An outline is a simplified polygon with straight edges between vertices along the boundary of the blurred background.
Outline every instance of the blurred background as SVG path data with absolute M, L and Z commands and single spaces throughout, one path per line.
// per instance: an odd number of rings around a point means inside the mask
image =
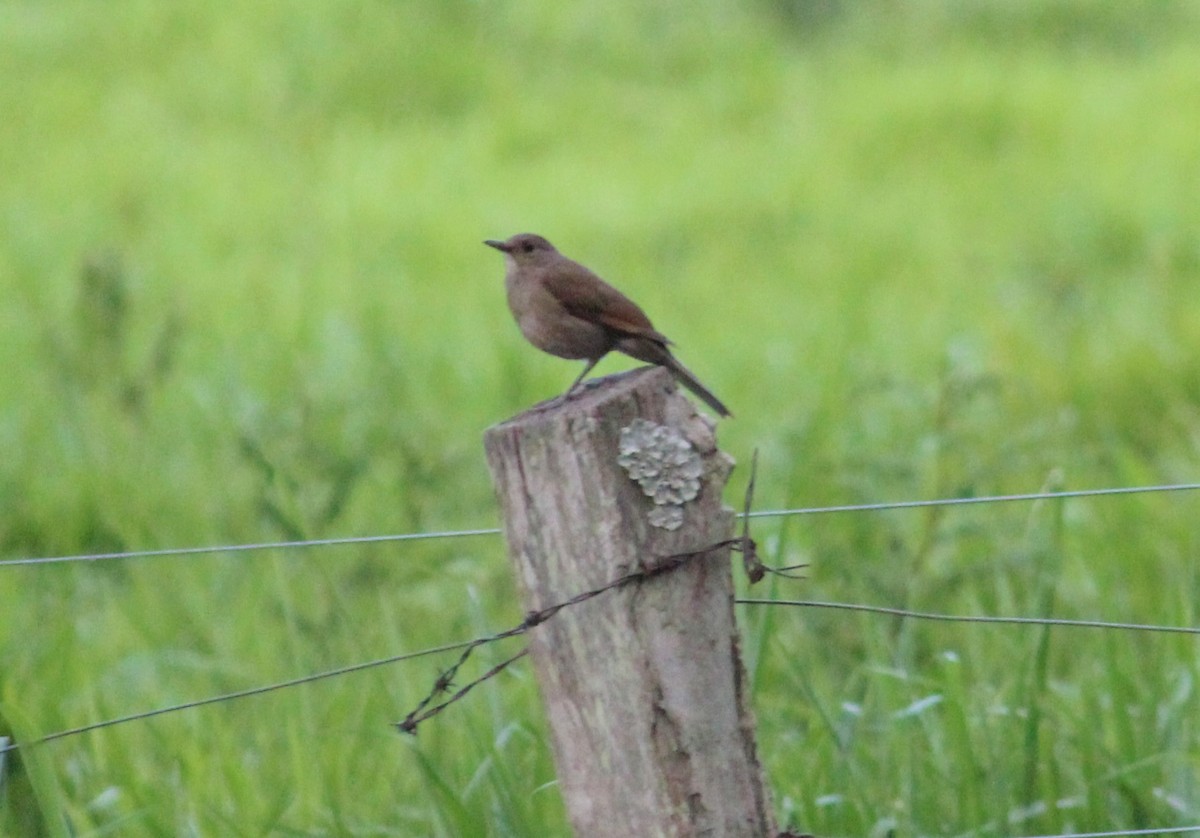
M 498 518 L 480 442 L 483 429 L 565 389 L 579 368 L 526 346 L 504 305 L 502 261 L 480 241 L 537 231 L 636 299 L 737 418 L 720 424 L 721 445 L 743 464 L 759 447 L 759 509 L 1195 481 L 1200 469 L 1200 6 L 1190 2 L 791 0 L 594 5 L 512 2 L 107 4 L 0 2 L 0 559 L 496 526 Z M 741 615 L 765 761 L 781 821 L 824 835 L 1009 835 L 1200 824 L 1195 641 L 1182 636 L 922 624 L 866 615 L 745 607 Z M 554 835 L 567 831 L 531 671 L 519 666 L 404 740 L 389 727 L 427 692 L 442 663 L 428 659 L 68 738 L 8 755 L 0 798 L 0 831 L 16 834 Z M 25 742 L 64 728 L 497 631 L 521 619 L 501 540 L 494 537 L 0 568 L 0 733 Z M 755 530 L 770 563 L 809 562 L 807 581 L 782 583 L 765 595 L 905 606 L 931 611 L 1197 624 L 1196 498 L 1181 494 L 762 520 Z M 740 507 L 746 468 L 735 471 L 727 502 Z M 480 670 L 513 650 L 481 651 Z M 598 375 L 634 365 L 613 356 Z

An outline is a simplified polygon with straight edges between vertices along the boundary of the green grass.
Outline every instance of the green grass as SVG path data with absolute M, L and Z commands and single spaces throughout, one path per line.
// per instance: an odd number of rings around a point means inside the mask
M 499 259 L 479 241 L 533 229 L 631 293 L 738 418 L 721 426 L 722 445 L 743 463 L 760 446 L 759 508 L 1196 480 L 1200 421 L 1200 49 L 1200 14 L 1190 2 L 749 3 L 572 5 L 448 2 L 329 4 L 0 3 L 0 363 L 0 549 L 10 557 L 489 526 L 497 520 L 480 439 L 483 428 L 561 390 L 577 369 L 524 346 L 504 307 Z M 752 665 L 760 742 L 781 820 L 821 835 L 1014 835 L 1200 823 L 1200 703 L 1195 640 L 1183 636 L 905 622 L 873 615 L 745 607 L 741 614 Z M 406 740 L 388 728 L 423 696 L 441 664 L 425 659 L 214 707 L 167 715 L 20 751 L 0 792 L 0 833 L 98 835 L 327 834 L 548 836 L 566 831 L 532 673 L 519 665 Z M 0 733 L 24 740 L 93 721 L 486 633 L 517 622 L 521 612 L 498 538 L 4 569 L 0 576 Z M 773 563 L 810 562 L 807 582 L 778 584 L 779 596 L 905 605 L 926 610 L 1197 624 L 1195 498 L 1166 495 L 758 521 L 755 532 Z M 737 504 L 747 475 L 740 468 L 729 491 Z M 506 654 L 483 651 L 476 673 Z

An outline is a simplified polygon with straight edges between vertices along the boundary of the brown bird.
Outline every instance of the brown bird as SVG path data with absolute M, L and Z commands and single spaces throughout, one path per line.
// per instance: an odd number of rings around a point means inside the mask
M 522 333 L 528 341 L 541 350 L 562 358 L 587 360 L 585 368 L 561 399 L 569 398 L 589 371 L 609 352 L 614 349 L 639 360 L 668 368 L 680 382 L 721 416 L 732 415 L 723 403 L 674 357 L 669 348 L 671 342 L 655 328 L 643 311 L 631 300 L 587 268 L 561 254 L 542 236 L 526 233 L 513 236 L 505 241 L 488 240 L 483 243 L 505 253 L 505 282 L 509 307 Z

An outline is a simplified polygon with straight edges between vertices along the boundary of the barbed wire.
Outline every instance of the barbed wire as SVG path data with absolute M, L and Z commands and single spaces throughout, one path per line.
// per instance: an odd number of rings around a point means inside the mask
M 23 745 L 39 745 L 121 724 L 258 695 L 382 666 L 440 653 L 462 650 L 457 662 L 437 676 L 428 694 L 396 728 L 415 735 L 418 725 L 465 697 L 473 688 L 489 680 L 529 653 L 527 647 L 497 664 L 435 705 L 436 696 L 450 692 L 455 675 L 478 647 L 523 634 L 571 606 L 632 583 L 675 570 L 690 560 L 727 546 L 744 554 L 747 575 L 753 580 L 760 579 L 764 571 L 787 575 L 788 569 L 765 568 L 757 558 L 754 540 L 749 537 L 749 518 L 762 516 L 744 514 L 743 536 L 718 542 L 696 550 L 670 555 L 618 577 L 607 584 L 527 615 L 519 625 L 492 635 L 355 664 L 278 682 L 110 719 L 49 734 L 27 743 L 12 743 L 0 738 L 0 760 Z M 738 598 L 734 602 L 745 605 L 804 607 L 863 612 L 918 620 L 969 623 L 1034 625 L 1200 634 L 1200 628 L 1060 618 L 955 615 L 871 605 L 810 600 Z M 1025 838 L 1110 838 L 1187 833 L 1200 830 L 1198 826 L 1077 833 L 1055 836 L 1029 836 Z M 746 503 L 749 510 L 754 480 L 752 472 Z
M 465 686 L 444 702 L 426 710 L 436 695 L 449 691 L 454 677 L 473 651 L 481 646 L 522 634 L 564 609 L 588 600 L 605 592 L 673 569 L 692 557 L 709 551 L 705 550 L 669 557 L 678 561 L 632 572 L 596 589 L 578 595 L 529 615 L 518 625 L 503 631 L 477 638 L 354 664 L 282 681 L 131 714 L 56 732 L 28 742 L 0 745 L 0 755 L 26 747 L 43 744 L 117 725 L 233 700 L 251 697 L 373 668 L 441 653 L 463 650 L 457 662 L 439 674 L 429 694 L 396 728 L 412 734 L 418 725 L 460 699 L 472 688 L 495 675 L 525 654 L 523 650 Z M 1194 627 L 1037 617 L 954 615 L 851 603 L 821 601 L 736 598 L 735 603 L 747 605 L 806 607 L 865 612 L 926 621 L 1054 626 L 1200 635 L 1200 628 Z M 724 541 L 708 550 L 730 545 Z
M 740 538 L 725 540 L 691 550 L 656 558 L 653 562 L 634 569 L 601 586 L 575 595 L 565 600 L 531 612 L 517 625 L 488 637 L 475 641 L 465 649 L 457 662 L 437 677 L 431 690 L 405 718 L 396 724 L 397 730 L 414 735 L 420 723 L 435 716 L 460 699 L 472 688 L 497 674 L 511 663 L 524 655 L 525 651 L 495 667 L 440 703 L 430 706 L 438 695 L 447 691 L 451 681 L 476 648 L 486 644 L 522 634 L 554 617 L 564 609 L 575 606 L 608 592 L 676 570 L 688 562 L 724 547 L 743 548 L 746 543 Z M 753 547 L 751 542 L 745 552 L 752 555 Z M 758 565 L 756 555 L 751 561 Z
M 9 752 L 136 721 L 263 694 L 435 654 L 462 650 L 457 662 L 437 676 L 429 693 L 396 728 L 414 735 L 418 726 L 528 654 L 528 647 L 507 658 L 434 705 L 435 698 L 451 691 L 453 679 L 475 650 L 481 646 L 523 634 L 563 610 L 614 589 L 678 568 L 689 560 L 726 546 L 742 553 L 748 578 L 757 582 L 765 571 L 787 576 L 793 568 L 768 568 L 758 560 L 755 544 L 749 533 L 750 519 L 759 518 L 1062 499 L 1197 490 L 1200 483 L 1128 487 L 812 507 L 754 512 L 750 508 L 756 469 L 752 469 L 746 496 L 742 535 L 695 550 L 663 557 L 652 565 L 636 569 L 600 587 L 528 615 L 519 625 L 492 635 L 344 666 L 287 680 L 131 714 L 55 732 L 22 744 L 0 737 L 0 764 Z M 466 530 L 334 538 L 9 559 L 0 560 L 0 566 L 28 565 L 303 548 L 467 537 L 499 534 L 498 527 Z M 1032 625 L 1200 635 L 1200 628 L 1194 627 L 1041 617 L 956 615 L 872 605 L 809 600 L 735 598 L 740 605 L 803 607 L 870 613 L 918 620 L 963 623 Z M 1163 835 L 1200 831 L 1200 826 L 1076 833 L 1056 838 L 1117 838 L 1121 836 Z
M 339 537 L 202 546 L 0 559 L 0 567 L 180 556 L 279 549 L 295 549 L 458 538 L 500 534 L 501 530 L 494 527 L 410 533 Z M 739 513 L 738 518 L 761 518 L 897 510 L 933 507 L 948 507 L 980 504 L 1022 502 L 1200 490 L 1200 482 L 1143 486 L 1121 487 L 952 498 L 879 502 L 793 508 Z
M 435 698 L 449 692 L 454 677 L 478 647 L 523 634 L 566 609 L 609 591 L 674 570 L 691 560 L 726 547 L 742 554 L 745 572 L 752 585 L 769 573 L 796 579 L 792 572 L 805 565 L 777 568 L 762 564 L 749 528 L 751 519 L 764 514 L 751 512 L 757 472 L 757 454 L 755 450 L 744 502 L 742 535 L 687 551 L 657 558 L 601 586 L 529 614 L 517 626 L 478 638 L 345 666 L 283 681 L 110 719 L 49 734 L 27 744 L 42 744 L 124 723 L 271 692 L 376 667 L 449 651 L 463 650 L 455 663 L 437 676 L 427 696 L 396 726 L 401 732 L 415 733 L 420 723 L 432 717 L 464 697 L 474 687 L 495 676 L 527 653 L 525 649 L 488 670 L 436 705 Z M 885 606 L 808 600 L 738 598 L 734 601 L 743 605 L 806 607 L 871 613 L 919 620 L 968 623 L 1033 625 L 1192 634 L 1200 635 L 1200 628 L 1061 618 L 939 614 Z M 1200 484 L 1176 484 L 1168 486 L 1089 490 L 996 496 L 987 499 L 995 502 L 1200 488 Z M 401 537 L 380 536 L 350 539 L 328 539 L 298 542 L 277 542 L 274 546 L 314 546 L 394 540 Z M 933 504 L 927 500 L 890 505 L 870 504 L 865 509 L 898 508 Z M 21 743 L 0 745 L 0 755 L 19 748 Z M 183 548 L 185 553 L 214 551 L 221 548 Z M 953 499 L 944 503 L 981 502 L 986 499 Z M 447 533 L 429 533 L 407 537 L 446 537 Z M 489 534 L 490 530 L 458 531 L 470 535 Z M 131 555 L 165 555 L 169 551 L 150 551 Z M 849 511 L 849 507 L 823 507 L 824 511 Z M 238 545 L 239 549 L 255 549 L 263 545 Z M 781 514 L 801 514 L 805 510 L 789 510 Z M 132 554 L 96 554 L 116 558 Z

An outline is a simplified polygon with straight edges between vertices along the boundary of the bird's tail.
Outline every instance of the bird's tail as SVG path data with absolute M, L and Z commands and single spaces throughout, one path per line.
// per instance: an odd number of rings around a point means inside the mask
M 672 355 L 668 353 L 669 362 L 663 364 L 670 369 L 677 379 L 681 383 L 716 412 L 720 417 L 732 417 L 731 411 L 709 390 L 681 363 Z
M 618 340 L 615 344 L 616 349 L 636 359 L 668 368 L 676 378 L 681 383 L 722 417 L 732 417 L 731 413 L 723 403 L 697 379 L 695 375 L 676 359 L 667 346 L 661 341 L 644 336 L 631 336 Z

